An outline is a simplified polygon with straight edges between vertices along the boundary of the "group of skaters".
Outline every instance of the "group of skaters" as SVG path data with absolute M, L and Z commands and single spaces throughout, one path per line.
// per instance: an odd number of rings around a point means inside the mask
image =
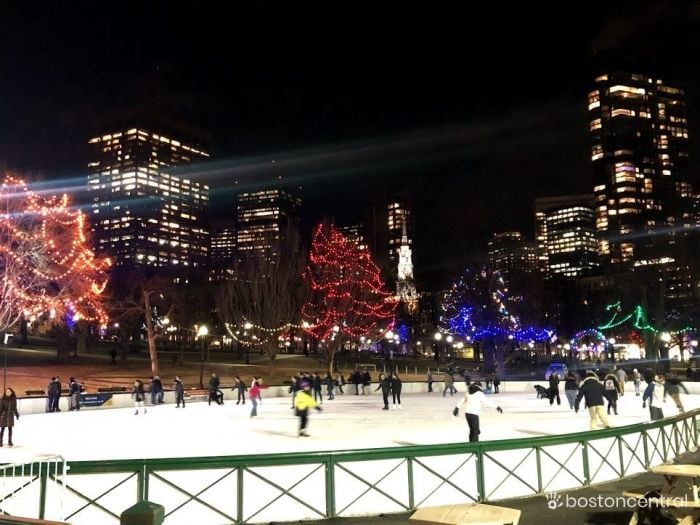
M 582 400 L 584 400 L 589 413 L 591 429 L 596 429 L 598 422 L 605 428 L 611 427 L 607 416 L 613 414 L 618 416 L 618 400 L 625 395 L 625 385 L 628 380 L 628 375 L 623 369 L 615 367 L 601 379 L 596 372 L 590 370 L 582 380 L 576 372 L 568 371 L 564 379 L 564 392 L 570 408 L 578 412 Z M 677 377 L 660 372 L 655 373 L 649 372 L 645 374 L 647 386 L 641 393 L 642 375 L 635 367 L 632 371 L 630 378 L 634 385 L 635 397 L 642 396 L 642 408 L 646 408 L 648 401 L 651 420 L 664 419 L 662 407 L 668 396 L 672 399 L 680 413 L 685 412 L 680 396 L 681 389 L 687 394 L 688 390 Z M 549 387 L 546 391 L 551 407 L 556 399 L 557 405 L 561 404 L 559 392 L 560 379 L 557 374 L 552 374 L 549 379 Z M 607 402 L 607 410 L 604 409 Z
M 292 407 L 297 393 L 303 390 L 303 384 L 308 382 L 310 391 L 313 391 L 313 399 L 319 403 L 323 403 L 323 388 L 326 387 L 327 400 L 334 400 L 336 388 L 340 395 L 345 393 L 343 388 L 346 383 L 343 374 L 337 371 L 333 374 L 327 372 L 323 377 L 317 372 L 310 373 L 305 371 L 300 371 L 297 375 L 291 377 L 289 384 L 288 392 L 292 395 Z

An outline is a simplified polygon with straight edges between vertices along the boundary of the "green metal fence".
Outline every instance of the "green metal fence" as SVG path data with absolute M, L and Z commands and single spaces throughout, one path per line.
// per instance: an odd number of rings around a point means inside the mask
M 486 501 L 582 487 L 628 476 L 697 448 L 700 434 L 700 409 L 661 421 L 565 435 L 483 442 L 308 453 L 265 454 L 242 456 L 68 462 L 65 477 L 61 468 L 45 470 L 41 478 L 42 488 L 27 499 L 31 504 L 27 509 L 40 509 L 36 516 L 69 521 L 74 524 L 119 523 L 119 513 L 143 498 L 166 506 L 166 524 L 250 523 L 409 511 L 421 507 L 451 503 Z M 23 496 L 23 481 L 18 477 L 15 488 L 0 503 L 0 509 L 7 514 L 5 504 Z

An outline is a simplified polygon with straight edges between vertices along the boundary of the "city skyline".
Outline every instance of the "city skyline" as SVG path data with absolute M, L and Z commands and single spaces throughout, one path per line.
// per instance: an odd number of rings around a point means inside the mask
M 565 16 L 542 3 L 501 14 L 484 7 L 476 9 L 466 31 L 458 31 L 445 12 L 426 17 L 426 26 L 451 28 L 438 38 L 413 39 L 410 29 L 424 14 L 406 8 L 407 25 L 392 24 L 393 10 L 377 11 L 360 41 L 334 21 L 318 28 L 304 16 L 325 13 L 318 3 L 301 8 L 282 2 L 207 9 L 195 14 L 174 8 L 163 14 L 156 6 L 140 11 L 145 30 L 134 43 L 118 43 L 100 7 L 82 8 L 76 16 L 55 7 L 29 18 L 25 6 L 8 7 L 3 38 L 16 40 L 0 57 L 6 70 L 18 72 L 13 82 L 0 87 L 0 104 L 4 125 L 0 133 L 0 161 L 10 167 L 37 173 L 53 183 L 86 173 L 83 150 L 109 112 L 137 105 L 173 117 L 205 131 L 212 161 L 183 169 L 187 176 L 210 185 L 213 208 L 226 210 L 234 194 L 257 180 L 282 173 L 285 180 L 304 186 L 303 202 L 316 216 L 301 224 L 308 232 L 319 217 L 332 215 L 340 225 L 363 220 L 367 210 L 406 194 L 416 200 L 415 266 L 419 279 L 442 280 L 480 251 L 494 232 L 516 230 L 533 239 L 532 206 L 535 198 L 592 192 L 586 99 L 593 83 L 596 54 L 614 47 L 639 58 L 638 73 L 660 75 L 671 85 L 682 85 L 687 92 L 692 178 L 696 179 L 697 141 L 692 140 L 698 104 L 697 32 L 698 9 L 683 1 L 609 6 L 604 2 L 571 7 L 581 18 L 563 28 L 542 22 L 542 14 Z M 504 54 L 488 44 L 496 24 L 521 46 Z M 312 53 L 321 35 L 328 42 L 323 51 Z M 123 14 L 109 14 L 117 22 L 128 16 L 128 4 Z M 358 5 L 348 20 L 363 19 Z M 309 57 L 307 62 L 290 60 L 296 56 Z

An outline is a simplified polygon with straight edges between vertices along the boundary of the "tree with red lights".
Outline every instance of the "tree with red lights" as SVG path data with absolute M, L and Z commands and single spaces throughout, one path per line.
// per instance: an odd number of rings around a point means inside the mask
M 365 336 L 375 338 L 379 329 L 383 333 L 392 322 L 397 302 L 391 293 L 386 289 L 377 266 L 373 263 L 368 250 L 360 250 L 356 244 L 348 240 L 332 224 L 319 224 L 315 230 L 308 264 L 304 273 L 304 278 L 310 290 L 310 296 L 301 309 L 306 331 L 319 341 L 325 343 L 328 369 L 333 370 L 334 355 L 344 341 Z
M 88 247 L 86 219 L 82 212 L 70 208 L 67 195 L 44 197 L 33 192 L 18 178 L 6 173 L 0 192 L 0 331 L 14 330 L 22 317 L 50 315 L 60 324 L 67 318 L 74 320 L 93 320 L 103 324 L 107 321 L 101 296 L 107 281 L 106 271 L 110 260 L 98 258 Z

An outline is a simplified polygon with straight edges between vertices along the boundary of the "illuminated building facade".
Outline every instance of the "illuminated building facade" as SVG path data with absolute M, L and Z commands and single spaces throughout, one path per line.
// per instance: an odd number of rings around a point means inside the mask
M 417 312 L 419 297 L 416 287 L 413 274 L 412 251 L 408 240 L 406 223 L 403 224 L 402 243 L 399 252 L 399 260 L 398 264 L 396 285 L 397 289 L 397 299 L 411 316 Z
M 298 227 L 301 198 L 293 189 L 272 186 L 251 191 L 240 192 L 237 197 L 236 217 L 237 221 L 236 234 L 236 248 L 239 260 L 244 260 L 251 257 L 268 257 L 275 243 L 284 237 L 285 233 L 289 227 Z
M 594 203 L 594 194 L 535 199 L 535 216 L 538 266 L 541 272 L 547 276 L 559 274 L 569 277 L 589 276 L 598 272 L 599 262 Z
M 236 234 L 235 229 L 231 228 L 211 229 L 210 236 L 209 265 L 210 267 L 210 280 L 215 281 L 219 281 L 233 279 L 235 266 L 236 244 Z
M 618 71 L 599 75 L 587 99 L 590 119 L 591 159 L 593 165 L 596 220 L 598 236 L 598 250 L 603 263 L 623 271 L 637 264 L 652 264 L 668 256 L 677 240 L 674 232 L 692 222 L 692 189 L 689 181 L 688 150 L 688 131 L 684 90 L 645 75 Z
M 345 237 L 347 239 L 355 244 L 359 249 L 364 250 L 368 249 L 368 247 L 364 232 L 364 224 L 362 223 L 349 224 L 351 225 L 339 226 L 337 227 L 338 231 L 342 233 Z
M 204 219 L 209 200 L 209 186 L 176 174 L 176 167 L 208 159 L 209 155 L 199 147 L 176 139 L 172 133 L 164 134 L 152 128 L 138 127 L 123 127 L 90 139 L 91 159 L 89 166 L 92 171 L 88 177 L 88 195 L 91 200 L 91 224 L 97 252 L 111 256 L 118 265 L 132 264 L 165 267 L 195 267 L 205 265 L 208 259 L 209 241 Z
M 521 273 L 533 273 L 537 271 L 537 251 L 535 243 L 524 241 L 520 232 L 513 231 L 494 234 L 488 245 L 488 254 L 489 268 L 493 271 L 497 271 L 505 275 L 516 272 Z
M 396 200 L 391 202 L 387 205 L 387 221 L 389 257 L 388 261 L 393 273 L 398 266 L 401 247 L 403 243 L 404 227 L 407 235 L 408 248 L 412 247 L 413 243 L 412 237 L 414 224 L 412 212 L 405 203 Z M 391 277 L 396 277 L 395 273 Z

